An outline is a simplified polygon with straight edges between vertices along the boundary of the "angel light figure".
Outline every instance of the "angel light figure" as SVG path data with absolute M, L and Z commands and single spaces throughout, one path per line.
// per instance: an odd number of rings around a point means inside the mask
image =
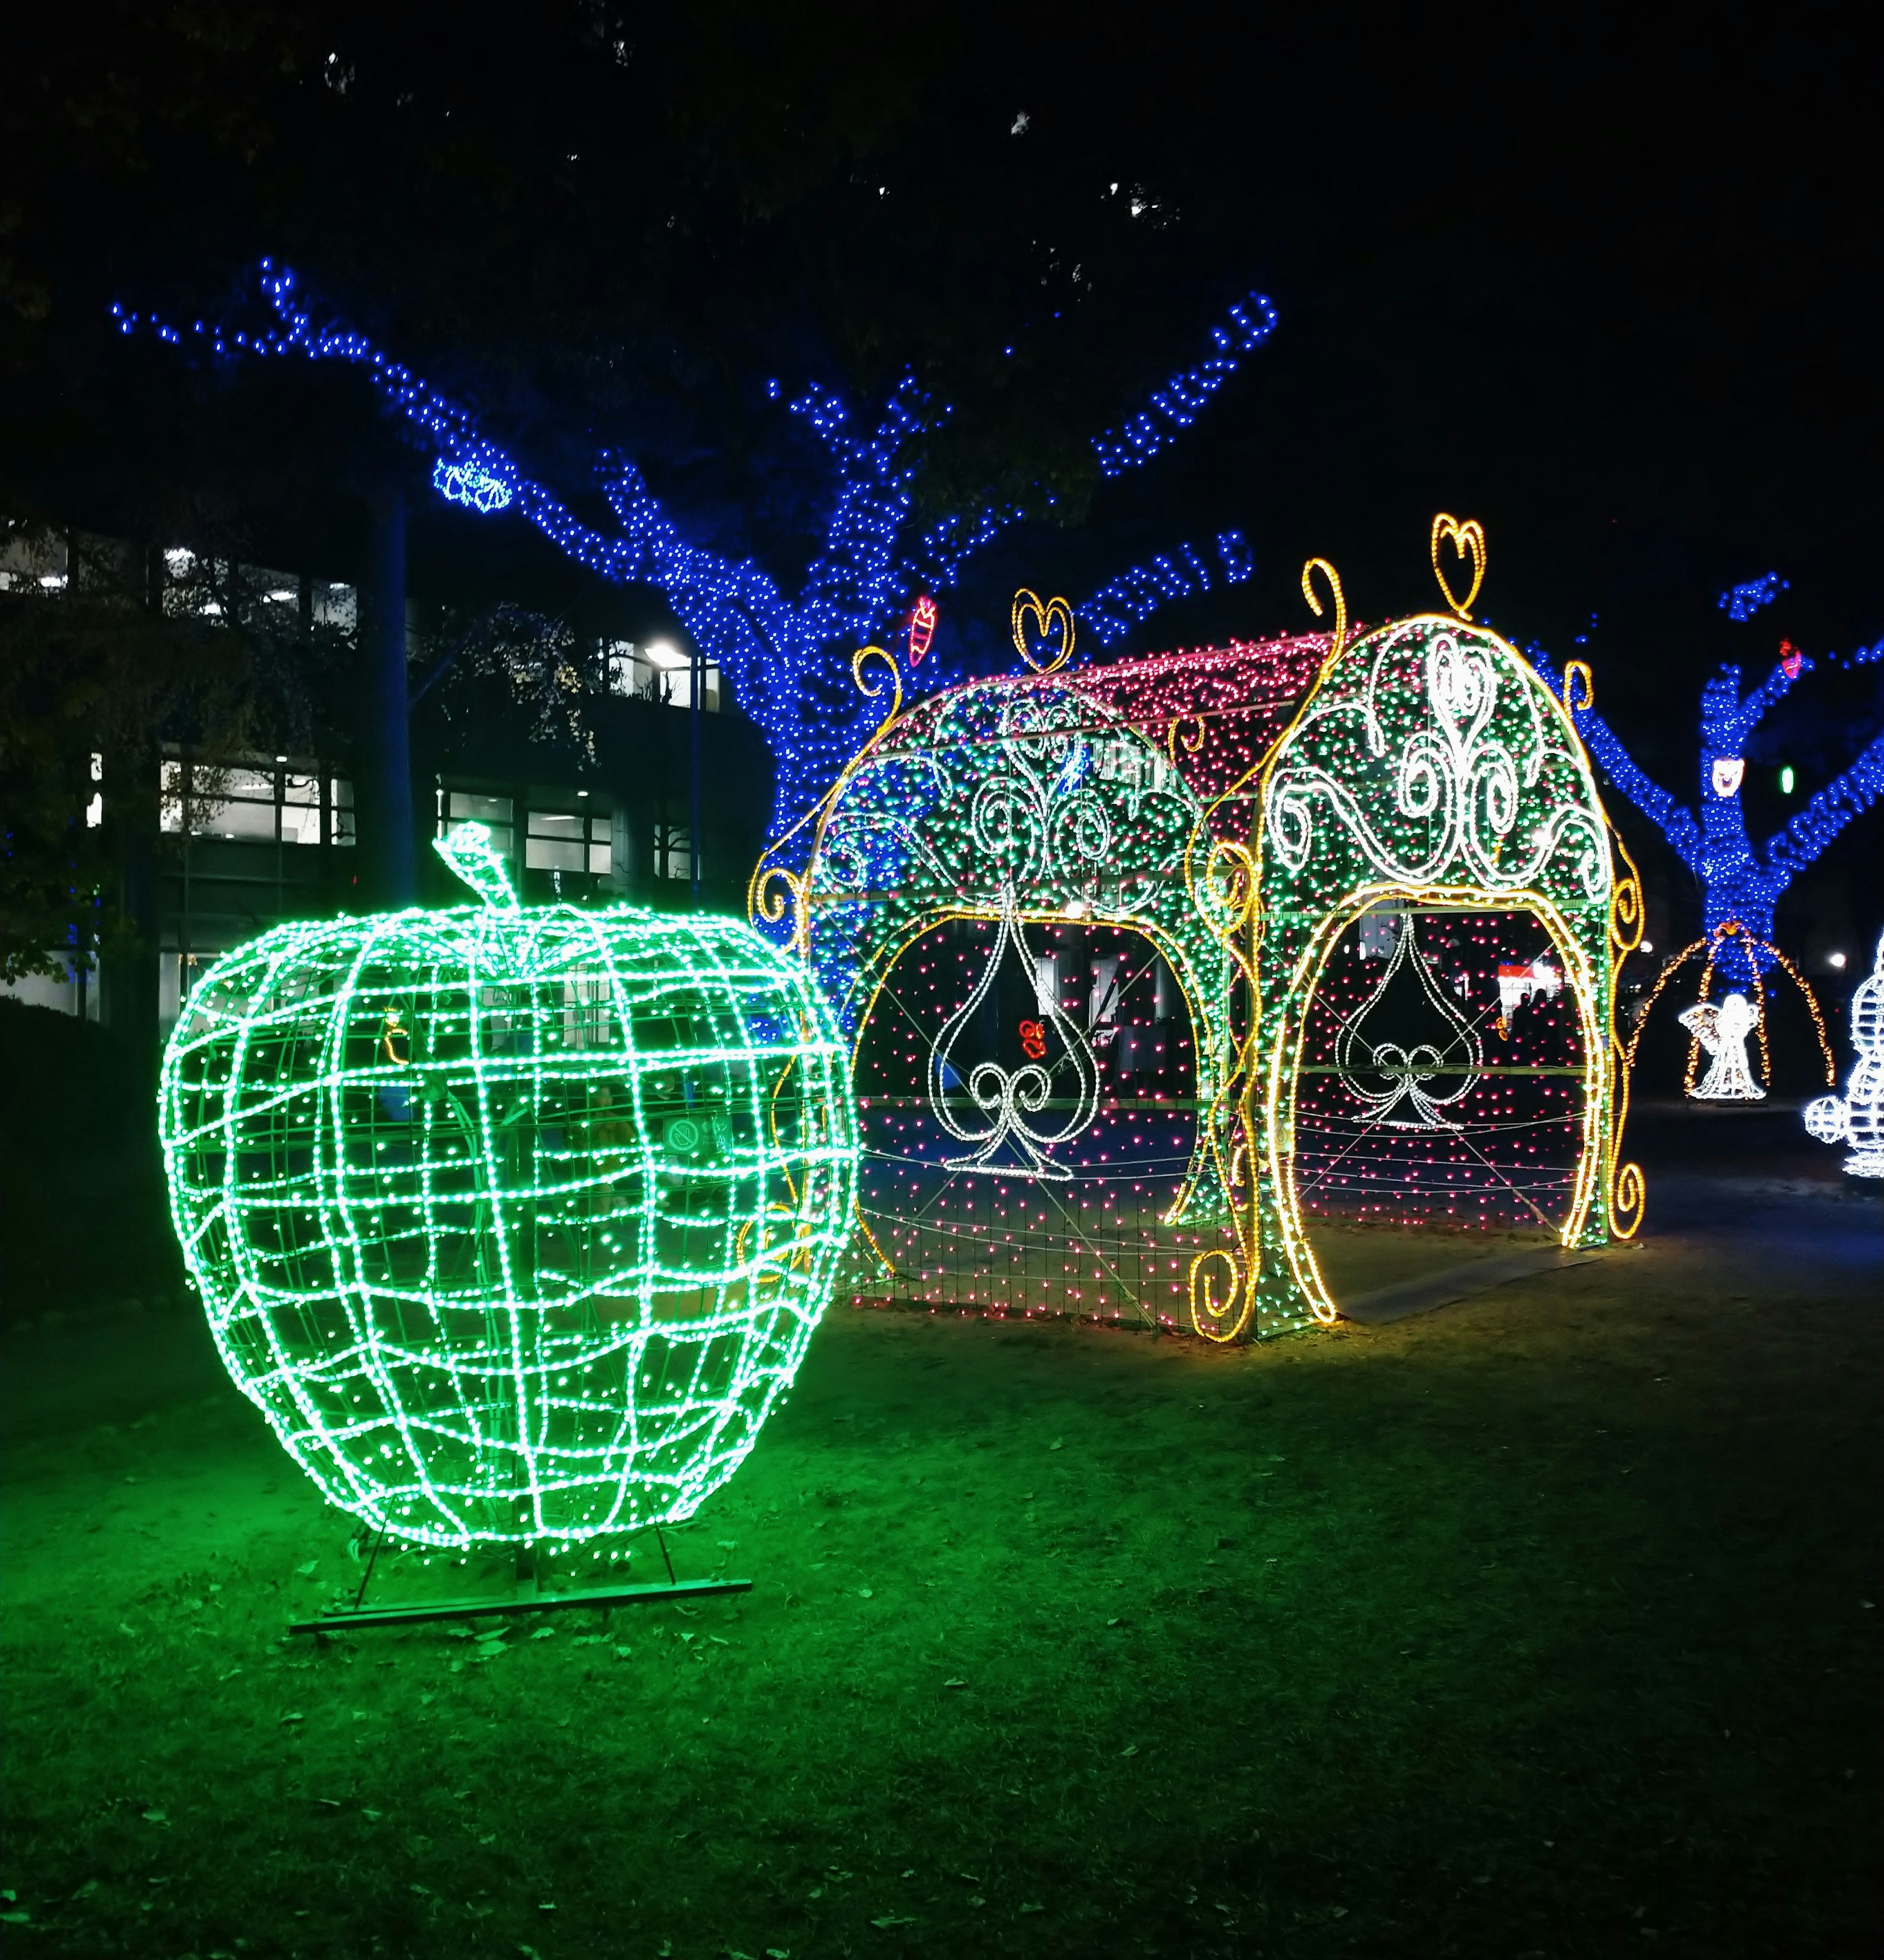
M 1690 1092 L 1696 1099 L 1733 1100 L 1764 1099 L 1766 1092 L 1752 1076 L 1746 1048 L 1747 1039 L 1758 1028 L 1760 1016 L 1745 994 L 1733 991 L 1717 1004 L 1704 1001 L 1680 1013 L 1679 1023 L 1691 1031 L 1712 1059 L 1707 1076 Z
M 1851 1004 L 1851 1034 L 1859 1058 L 1851 1077 L 1846 1097 L 1822 1096 L 1807 1106 L 1803 1113 L 1806 1125 L 1814 1138 L 1828 1144 L 1849 1142 L 1854 1147 L 1844 1166 L 1848 1175 L 1884 1178 L 1884 937 L 1879 937 L 1872 974 L 1855 989 Z

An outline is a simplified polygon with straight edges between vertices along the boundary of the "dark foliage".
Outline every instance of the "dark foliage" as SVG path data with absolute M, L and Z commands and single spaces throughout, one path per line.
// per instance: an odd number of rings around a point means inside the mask
M 110 1031 L 72 1017 L 0 998 L 0 1083 L 4 1083 L 7 1118 L 0 1126 L 0 1319 L 7 1321 L 129 1298 L 167 1303 L 182 1293 L 183 1272 L 171 1231 L 151 1106 L 132 1058 Z

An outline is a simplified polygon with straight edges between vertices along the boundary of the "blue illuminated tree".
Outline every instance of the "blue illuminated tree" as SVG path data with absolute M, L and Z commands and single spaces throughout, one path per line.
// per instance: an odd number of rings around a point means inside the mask
M 781 836 L 814 806 L 882 713 L 851 684 L 851 658 L 861 645 L 885 643 L 918 597 L 952 587 L 967 562 L 1023 514 L 1017 505 L 989 500 L 935 520 L 919 517 L 912 492 L 924 440 L 949 415 L 907 377 L 891 394 L 874 431 L 857 434 L 844 401 L 815 384 L 788 403 L 826 445 L 836 490 L 822 542 L 794 597 L 754 558 L 734 558 L 688 542 L 629 457 L 608 450 L 597 457 L 596 478 L 617 523 L 613 532 L 591 527 L 480 431 L 472 416 L 356 332 L 315 315 L 290 270 L 263 262 L 260 288 L 272 323 L 254 333 L 209 320 L 183 330 L 154 316 L 113 308 L 123 332 L 149 330 L 173 345 L 199 344 L 214 355 L 336 360 L 355 365 L 434 454 L 433 485 L 447 498 L 483 515 L 514 508 L 567 554 L 607 581 L 655 586 L 767 737 L 778 765 L 772 835 Z M 1273 332 L 1276 314 L 1267 299 L 1253 294 L 1211 330 L 1206 358 L 1167 380 L 1125 425 L 1092 439 L 1100 471 L 1109 478 L 1144 465 L 1182 435 L 1240 364 Z M 1109 644 L 1161 604 L 1250 575 L 1252 555 L 1238 534 L 1227 531 L 1202 549 L 1186 544 L 1115 577 L 1077 610 L 1089 638 Z
M 1754 940 L 1771 942 L 1777 902 L 1794 878 L 1823 853 L 1847 824 L 1884 794 L 1884 730 L 1876 733 L 1847 768 L 1816 794 L 1783 829 L 1757 845 L 1749 835 L 1742 801 L 1747 753 L 1755 728 L 1816 663 L 1787 646 L 1769 674 L 1752 690 L 1743 693 L 1740 667 L 1724 663 L 1703 683 L 1700 704 L 1696 813 L 1647 775 L 1602 715 L 1579 702 L 1574 685 L 1568 699 L 1577 729 L 1609 778 L 1657 828 L 1704 888 L 1704 930 L 1711 936 L 1736 920 Z M 1774 574 L 1722 595 L 1720 605 L 1735 619 L 1746 619 L 1782 587 Z M 1835 664 L 1861 667 L 1884 660 L 1884 639 L 1875 644 Z M 1723 959 L 1761 960 L 1740 934 L 1720 949 Z M 1562 673 L 1542 648 L 1532 647 L 1532 657 L 1561 689 Z

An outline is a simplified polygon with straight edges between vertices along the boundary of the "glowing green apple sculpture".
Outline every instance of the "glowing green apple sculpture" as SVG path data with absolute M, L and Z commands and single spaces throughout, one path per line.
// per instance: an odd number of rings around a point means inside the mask
M 482 905 L 279 927 L 220 959 L 193 994 L 167 1048 L 159 1115 L 176 1227 L 225 1364 L 296 1460 L 334 1503 L 403 1538 L 441 1545 L 588 1537 L 687 1516 L 736 1469 L 798 1367 L 829 1295 L 853 1213 L 858 1140 L 845 1046 L 805 971 L 736 921 L 621 908 L 520 908 L 482 827 L 466 824 L 438 846 Z

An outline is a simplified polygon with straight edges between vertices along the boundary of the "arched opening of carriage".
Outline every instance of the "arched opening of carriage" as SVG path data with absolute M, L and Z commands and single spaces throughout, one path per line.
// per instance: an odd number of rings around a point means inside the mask
M 855 1296 L 976 1311 L 1084 1316 L 1129 1324 L 1176 1325 L 1185 1322 L 1192 1261 L 1226 1234 L 1222 1222 L 1165 1223 L 1192 1177 L 1199 1112 L 1194 1016 L 1173 963 L 1143 932 L 1106 922 L 1012 916 L 943 920 L 905 946 L 871 1001 L 858 1035 L 854 1074 L 862 1147 L 859 1205 L 863 1223 L 851 1274 Z
M 1433 902 L 1409 896 L 1375 904 L 1332 932 L 1304 1010 L 1294 1089 L 1294 1182 L 1297 1216 L 1326 1294 L 1341 1311 L 1392 1304 L 1394 1291 L 1484 1259 L 1574 1243 L 1589 1204 L 1599 1148 L 1600 1045 L 1591 1004 L 1578 989 L 1574 955 L 1529 906 Z

